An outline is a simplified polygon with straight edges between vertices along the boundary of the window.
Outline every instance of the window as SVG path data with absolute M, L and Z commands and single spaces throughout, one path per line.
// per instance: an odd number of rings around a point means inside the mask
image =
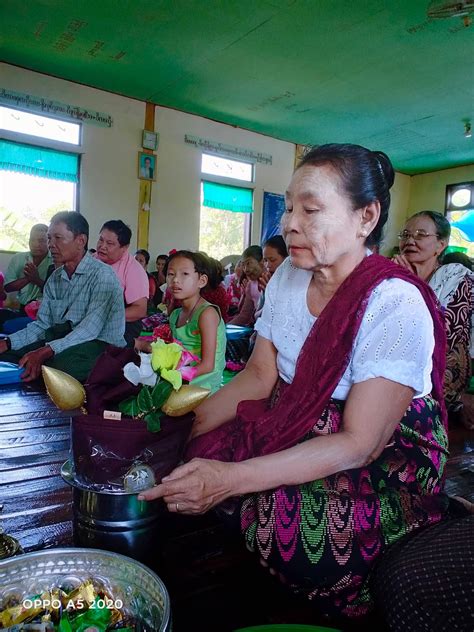
M 0 140 L 0 222 L 2 226 L 0 237 L 0 250 L 12 252 L 27 250 L 30 230 L 35 223 L 48 223 L 52 215 L 61 210 L 74 210 L 76 206 L 77 189 L 79 169 L 79 154 L 55 149 L 66 143 L 70 145 L 79 143 L 80 133 L 80 125 L 21 111 L 0 107 L 0 129 L 7 131 L 6 138 Z M 32 136 L 42 137 L 48 146 L 29 144 L 35 142 Z
M 199 249 L 219 260 L 230 254 L 241 254 L 249 242 L 253 197 L 253 190 L 240 187 L 231 186 L 207 181 L 203 181 L 201 187 L 201 208 Z
M 73 123 L 37 114 L 0 106 L 0 129 L 29 135 L 46 139 L 80 145 L 80 139 L 81 125 L 77 123 Z
M 251 220 L 253 209 L 253 189 L 242 186 L 235 186 L 243 182 L 252 183 L 254 176 L 254 164 L 238 161 L 223 157 L 203 153 L 201 166 L 202 172 L 211 177 L 201 182 L 201 204 L 199 249 L 217 259 L 221 259 L 228 255 L 235 254 L 241 254 L 249 244 L 250 238 Z
M 446 188 L 446 203 L 445 208 L 446 216 L 451 225 L 451 230 L 450 247 L 454 249 L 461 250 L 471 257 L 474 257 L 474 182 L 467 182 L 448 185 Z
M 209 154 L 203 154 L 202 157 L 201 169 L 202 173 L 230 178 L 237 180 L 241 180 L 249 182 L 253 182 L 253 164 L 245 162 L 233 160 L 225 157 L 222 157 Z

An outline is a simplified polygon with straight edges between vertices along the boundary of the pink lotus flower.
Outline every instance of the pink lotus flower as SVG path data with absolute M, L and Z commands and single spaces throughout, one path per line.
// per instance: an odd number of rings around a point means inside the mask
M 183 348 L 182 354 L 180 360 L 178 364 L 177 369 L 181 374 L 184 381 L 191 382 L 196 376 L 197 370 L 197 366 L 191 366 L 191 363 L 196 363 L 197 365 L 200 361 L 200 358 L 189 351 Z
M 183 381 L 191 382 L 196 376 L 197 372 L 197 366 L 188 366 L 178 369 L 181 374 Z

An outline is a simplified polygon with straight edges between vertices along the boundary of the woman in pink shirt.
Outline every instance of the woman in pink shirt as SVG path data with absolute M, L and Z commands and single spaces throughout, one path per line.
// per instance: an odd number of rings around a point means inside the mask
M 135 258 L 128 252 L 132 233 L 129 227 L 121 220 L 110 220 L 102 226 L 97 244 L 97 251 L 94 256 L 103 262 L 112 266 L 124 291 L 125 315 L 126 322 L 125 337 L 128 346 L 133 346 L 135 337 L 139 336 L 142 327 L 141 320 L 146 317 L 149 292 L 148 276 L 143 268 Z

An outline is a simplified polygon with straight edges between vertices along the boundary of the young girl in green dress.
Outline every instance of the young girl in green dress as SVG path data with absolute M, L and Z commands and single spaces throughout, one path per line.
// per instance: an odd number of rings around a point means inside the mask
M 225 325 L 218 308 L 201 297 L 201 289 L 205 287 L 208 281 L 208 272 L 207 259 L 204 255 L 184 250 L 180 250 L 173 254 L 168 261 L 167 270 L 167 284 L 175 300 L 181 302 L 182 307 L 175 309 L 170 316 L 170 327 L 173 335 L 186 349 L 200 358 L 200 363 L 196 366 L 197 374 L 190 384 L 212 389 L 214 393 L 221 385 L 223 371 L 225 367 L 226 334 Z

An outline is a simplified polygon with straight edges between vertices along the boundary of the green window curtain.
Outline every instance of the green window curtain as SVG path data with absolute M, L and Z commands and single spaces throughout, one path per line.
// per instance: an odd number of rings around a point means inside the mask
M 78 182 L 78 156 L 72 153 L 62 152 L 51 149 L 30 145 L 22 144 L 4 140 L 0 140 L 0 169 L 4 170 L 24 173 L 30 175 L 52 179 L 73 182 Z
M 203 206 L 232 212 L 249 213 L 253 213 L 253 193 L 252 189 L 230 186 L 207 181 L 203 181 Z

